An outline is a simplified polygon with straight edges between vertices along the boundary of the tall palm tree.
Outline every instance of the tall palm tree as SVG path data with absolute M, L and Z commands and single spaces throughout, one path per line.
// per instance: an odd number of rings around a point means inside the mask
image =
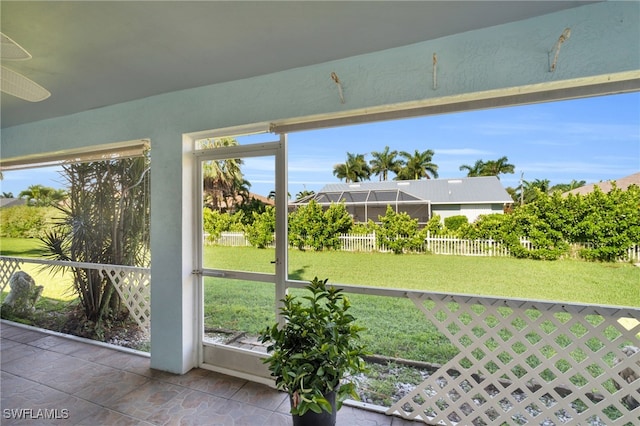
M 215 210 L 220 210 L 227 211 L 233 209 L 239 201 L 248 199 L 250 184 L 243 176 L 241 169 L 243 163 L 242 159 L 209 160 L 203 164 L 203 186 L 205 201 L 205 205 Z M 200 141 L 200 147 L 203 149 L 213 149 L 223 147 L 239 145 L 235 138 L 216 138 Z
M 19 194 L 19 198 L 26 198 L 28 205 L 47 206 L 55 204 L 65 199 L 67 195 L 65 190 L 61 189 L 56 189 L 38 184 L 30 186 Z
M 403 166 L 397 173 L 396 180 L 411 180 L 424 178 L 429 179 L 439 177 L 437 172 L 438 166 L 431 161 L 435 151 L 429 149 L 422 152 L 416 149 L 413 154 L 402 150 L 399 154 L 403 159 Z
M 384 150 L 381 152 L 374 151 L 371 153 L 373 158 L 369 163 L 371 167 L 371 172 L 379 177 L 381 181 L 388 181 L 388 172 L 391 171 L 395 173 L 399 170 L 402 165 L 402 161 L 397 158 L 398 152 L 397 150 L 390 151 L 389 146 L 385 146 Z
M 338 164 L 334 166 L 333 174 L 341 180 L 344 179 L 346 183 L 354 182 L 358 182 L 370 179 L 371 174 L 371 170 L 365 159 L 365 154 L 355 154 L 347 152 L 347 159 L 344 163 Z
M 504 156 L 496 160 L 490 160 L 483 164 L 482 176 L 495 176 L 499 178 L 499 174 L 513 174 L 515 170 L 515 166 L 508 163 L 508 157 Z
M 483 169 L 485 164 L 480 158 L 479 160 L 477 160 L 473 166 L 472 166 L 465 164 L 460 166 L 459 169 L 461 171 L 467 170 L 467 177 L 473 177 L 482 176 Z
M 467 169 L 467 177 L 490 176 L 496 176 L 499 180 L 499 175 L 508 173 L 513 174 L 515 170 L 515 166 L 508 163 L 508 158 L 504 156 L 496 160 L 490 160 L 485 162 L 481 159 L 476 161 L 473 166 L 467 165 L 463 165 L 458 168 L 462 171 Z

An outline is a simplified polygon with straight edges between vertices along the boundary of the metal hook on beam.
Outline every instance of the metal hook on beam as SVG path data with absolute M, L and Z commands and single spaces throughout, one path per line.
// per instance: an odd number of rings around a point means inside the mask
M 338 88 L 339 96 L 342 104 L 346 103 L 345 102 L 343 94 L 343 90 L 342 85 L 336 73 L 332 71 L 331 76 L 332 80 L 335 82 Z
M 433 78 L 433 82 L 432 86 L 433 90 L 436 90 L 437 88 L 437 57 L 436 53 L 433 53 L 432 60 L 433 74 L 432 72 Z
M 555 51 L 554 57 L 552 62 L 550 66 L 550 72 L 554 72 L 556 68 L 558 58 L 562 44 L 569 38 L 571 33 L 571 29 L 570 28 L 566 28 L 560 36 L 555 45 L 553 50 Z

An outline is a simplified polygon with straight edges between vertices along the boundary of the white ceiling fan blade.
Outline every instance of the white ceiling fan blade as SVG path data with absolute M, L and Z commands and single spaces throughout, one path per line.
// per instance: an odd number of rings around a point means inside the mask
M 27 60 L 33 57 L 23 48 L 10 38 L 4 34 L 0 32 L 0 58 L 4 60 Z
M 51 93 L 38 84 L 26 77 L 3 66 L 2 65 L 0 74 L 1 86 L 0 88 L 2 92 L 6 93 L 27 101 L 34 102 L 39 102 L 49 97 Z

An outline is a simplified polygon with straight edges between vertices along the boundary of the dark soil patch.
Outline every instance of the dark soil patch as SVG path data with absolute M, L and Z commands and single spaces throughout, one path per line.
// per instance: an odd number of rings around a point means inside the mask
M 147 331 L 140 328 L 136 322 L 131 319 L 127 312 L 121 312 L 97 324 L 92 321 L 87 320 L 80 306 L 74 302 L 64 302 L 48 300 L 44 303 L 39 303 L 35 310 L 30 314 L 17 316 L 5 310 L 1 312 L 2 318 L 44 329 L 117 345 L 124 347 L 145 351 L 149 351 L 149 336 Z

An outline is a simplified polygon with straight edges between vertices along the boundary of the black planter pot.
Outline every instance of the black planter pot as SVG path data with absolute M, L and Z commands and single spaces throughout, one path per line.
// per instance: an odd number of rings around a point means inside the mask
M 336 417 L 337 413 L 335 400 L 336 394 L 332 392 L 324 396 L 331 405 L 332 409 L 331 413 L 324 411 L 317 413 L 309 410 L 303 416 L 292 415 L 293 422 L 293 426 L 334 426 L 336 423 Z M 290 401 L 292 405 L 292 400 L 290 395 Z

